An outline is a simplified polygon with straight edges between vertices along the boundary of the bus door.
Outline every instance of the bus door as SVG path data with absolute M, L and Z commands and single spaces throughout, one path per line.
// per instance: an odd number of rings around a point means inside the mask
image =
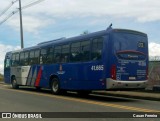
M 5 57 L 4 64 L 4 82 L 6 83 L 10 83 L 10 72 L 11 68 L 10 70 L 11 62 L 11 53 L 7 53 Z

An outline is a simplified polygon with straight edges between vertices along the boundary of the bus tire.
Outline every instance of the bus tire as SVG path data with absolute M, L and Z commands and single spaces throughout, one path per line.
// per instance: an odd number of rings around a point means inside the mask
M 53 94 L 58 95 L 61 93 L 60 84 L 59 80 L 57 79 L 59 78 L 53 78 L 51 84 L 51 90 Z
M 12 88 L 14 89 L 18 89 L 19 88 L 19 84 L 18 86 L 17 81 L 15 77 L 13 77 L 12 80 L 11 85 L 12 83 Z

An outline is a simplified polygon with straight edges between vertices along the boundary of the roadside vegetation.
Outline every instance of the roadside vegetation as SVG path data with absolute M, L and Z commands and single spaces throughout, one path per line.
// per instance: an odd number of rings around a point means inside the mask
M 4 77 L 1 73 L 0 76 L 0 81 L 3 81 Z

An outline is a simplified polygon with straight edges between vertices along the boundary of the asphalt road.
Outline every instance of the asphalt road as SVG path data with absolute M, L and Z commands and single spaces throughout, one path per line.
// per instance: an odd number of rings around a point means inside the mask
M 107 115 L 111 116 L 113 114 L 114 116 L 121 117 L 122 115 L 122 118 L 110 118 L 109 121 L 126 121 L 124 120 L 131 121 L 135 121 L 139 120 L 144 121 L 158 121 L 160 118 L 123 118 L 123 116 L 126 117 L 133 114 L 139 115 L 138 111 L 139 112 L 144 112 L 141 114 L 146 114 L 146 112 L 151 112 L 149 113 L 157 114 L 154 112 L 160 112 L 160 102 L 158 101 L 152 101 L 136 99 L 122 98 L 123 97 L 106 96 L 96 95 L 92 94 L 86 97 L 81 97 L 74 93 L 70 93 L 63 95 L 58 96 L 54 95 L 53 96 L 49 90 L 45 90 L 37 91 L 36 89 L 32 88 L 28 88 L 24 87 L 19 89 L 13 89 L 9 86 L 8 85 L 0 84 L 0 112 L 54 112 L 65 112 L 63 113 L 58 113 L 62 117 L 60 118 L 53 118 L 51 119 L 57 120 L 64 121 L 62 120 L 73 121 L 81 121 L 82 119 L 82 118 L 74 118 L 74 116 L 81 114 L 80 112 L 84 112 L 88 115 L 83 120 L 90 121 L 97 121 L 101 120 L 103 121 L 107 120 L 108 121 L 106 117 L 103 115 Z M 63 118 L 67 116 L 66 112 L 78 112 L 76 113 L 69 113 L 69 115 L 73 116 L 73 118 Z M 96 114 L 95 112 L 105 112 L 104 114 L 102 113 L 97 113 L 102 115 L 102 118 L 96 118 Z M 95 113 L 86 113 L 86 112 L 93 112 Z M 56 116 L 56 113 L 51 114 Z M 50 119 L 42 119 L 45 120 L 52 120 Z M 112 112 L 107 114 L 106 112 Z M 11 119 L 14 120 L 18 120 L 16 119 Z M 123 112 L 125 113 L 120 113 Z

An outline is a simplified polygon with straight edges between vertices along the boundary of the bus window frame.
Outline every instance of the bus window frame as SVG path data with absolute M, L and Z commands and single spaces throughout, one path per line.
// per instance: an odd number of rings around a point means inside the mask
M 73 63 L 78 63 L 82 61 L 80 59 L 76 59 L 79 58 L 81 51 L 81 41 L 75 41 L 77 42 L 72 42 L 70 45 L 70 62 Z M 72 47 L 73 43 L 74 45 L 75 43 L 79 43 L 79 46 L 76 46 Z M 75 53 L 76 52 L 76 54 L 76 55 L 72 55 L 75 54 Z M 76 49 L 76 51 L 75 51 L 75 47 Z M 72 51 L 72 49 L 73 49 L 73 50 Z M 74 56 L 75 56 L 75 57 L 74 58 Z M 76 57 L 76 56 L 77 56 L 78 57 Z
M 29 64 L 29 53 L 31 52 L 27 51 L 24 51 L 24 57 L 25 55 L 24 62 L 24 66 L 30 65 Z M 27 55 L 27 59 L 26 57 L 26 53 L 28 53 Z
M 52 46 L 47 46 L 49 47 L 44 47 L 40 49 L 39 63 L 42 65 L 43 64 L 49 64 L 53 63 L 53 57 L 54 47 Z M 42 54 L 42 50 L 45 50 L 46 51 L 45 54 Z M 48 59 L 51 54 L 51 60 L 49 61 Z M 52 48 L 52 52 L 51 50 Z M 51 51 L 51 52 L 50 53 L 50 51 Z M 44 61 L 43 62 L 43 60 L 44 60 Z
M 25 56 L 25 52 L 23 51 L 24 52 L 20 52 L 20 65 L 23 66 L 24 64 Z M 21 58 L 21 56 L 23 53 L 23 58 Z
M 12 67 L 16 66 L 15 63 L 15 59 L 16 57 L 14 52 L 11 57 L 11 65 Z M 14 57 L 14 58 L 13 59 L 13 57 Z
M 70 61 L 70 43 L 66 43 L 62 45 L 61 46 L 61 60 L 60 62 L 63 63 L 69 63 Z M 65 48 L 66 49 L 67 48 L 67 52 L 69 53 L 66 53 L 66 51 L 65 49 L 65 53 L 63 52 Z M 64 54 L 66 56 L 67 55 L 67 57 L 62 58 L 64 57 L 62 57 Z M 63 48 L 64 46 L 68 46 L 64 48 Z
M 17 52 L 15 57 L 16 61 L 16 66 L 19 66 L 20 64 L 20 54 L 18 53 Z
M 97 61 L 101 60 L 103 55 L 104 41 L 105 40 L 104 36 L 98 36 L 100 37 L 95 37 L 91 39 L 91 61 Z M 101 49 L 101 53 L 100 51 L 101 56 L 98 58 L 99 57 L 94 57 L 93 59 L 92 55 L 93 57 L 92 53 L 94 52 L 93 49 L 94 48 L 93 45 L 94 42 L 92 41 L 96 40 L 100 40 L 98 39 L 102 39 L 102 46 L 100 47 Z M 97 46 L 95 47 L 98 47 L 98 43 Z M 94 58 L 95 58 L 95 59 L 94 60 Z
M 53 63 L 61 63 L 61 57 L 62 49 L 62 45 L 58 45 L 60 44 L 54 46 L 53 59 Z M 59 57 L 58 59 L 58 56 L 54 55 L 58 53 L 54 53 L 57 52 L 54 50 L 60 50 Z M 60 47 L 60 49 L 56 49 L 56 47 Z
M 40 53 L 40 49 L 35 49 L 34 52 L 34 64 L 39 64 L 40 62 L 39 63 Z M 36 55 L 36 52 L 38 52 L 38 55 Z
M 88 40 L 89 44 L 87 44 L 87 47 L 89 51 L 88 56 L 88 58 L 86 59 L 82 58 L 81 62 L 82 61 L 83 62 L 87 62 L 91 60 L 91 50 L 92 44 L 90 39 L 84 39 L 86 40 L 82 40 L 80 43 L 80 52 L 83 58 L 84 56 L 84 52 L 86 51 L 82 50 L 82 44 L 83 42 L 87 42 Z M 88 47 L 88 45 L 89 45 L 89 46 Z M 83 47 L 84 47 L 84 46 L 83 45 Z M 85 47 L 86 47 L 86 46 L 85 45 Z M 86 56 L 86 55 L 85 54 L 85 56 Z
M 4 69 L 10 68 L 11 66 L 11 59 L 7 58 L 6 58 L 4 62 L 5 62 L 4 67 Z
M 13 53 L 11 59 L 11 67 L 15 67 L 20 65 L 19 61 L 20 63 L 20 56 L 19 52 L 15 52 L 17 53 Z M 17 60 L 17 54 L 19 56 Z M 13 58 L 14 55 L 14 60 Z

